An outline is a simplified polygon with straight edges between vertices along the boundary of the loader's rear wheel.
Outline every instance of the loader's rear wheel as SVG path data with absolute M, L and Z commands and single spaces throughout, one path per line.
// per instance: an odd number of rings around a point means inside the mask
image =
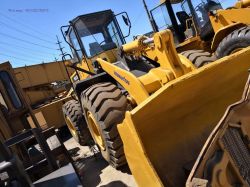
M 225 37 L 220 43 L 215 53 L 217 58 L 221 58 L 225 56 L 229 55 L 238 51 L 249 46 L 250 46 L 250 26 L 247 26 L 243 27 L 234 31 Z
M 185 51 L 180 54 L 184 56 L 188 59 L 198 68 L 210 63 L 214 61 L 216 61 L 217 58 L 215 56 L 208 52 L 206 52 L 202 50 L 187 50 L 189 51 Z
M 79 102 L 79 101 L 74 100 L 70 100 L 63 105 L 63 112 L 65 121 L 68 128 L 71 134 L 76 141 L 81 145 L 86 145 L 86 144 L 91 138 L 91 136 L 87 127 L 87 126 L 86 122 L 82 113 L 81 106 Z
M 108 83 L 102 83 L 96 84 L 90 87 L 82 93 L 81 97 L 82 105 L 88 125 L 91 134 L 95 142 L 98 146 L 105 160 L 109 162 L 112 166 L 116 168 L 126 163 L 122 142 L 117 129 L 117 124 L 121 123 L 123 120 L 128 106 L 126 97 L 122 94 L 119 88 L 112 83 L 106 82 Z

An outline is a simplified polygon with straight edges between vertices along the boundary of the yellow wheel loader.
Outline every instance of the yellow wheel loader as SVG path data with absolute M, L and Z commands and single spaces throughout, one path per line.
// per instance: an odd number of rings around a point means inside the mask
M 86 120 L 88 128 L 93 139 L 99 148 L 105 160 L 115 167 L 119 167 L 127 162 L 139 186 L 184 186 L 187 178 L 198 155 L 205 141 L 229 104 L 236 101 L 240 98 L 247 76 L 247 71 L 250 66 L 250 49 L 246 48 L 214 62 L 198 68 L 189 60 L 175 51 L 174 38 L 170 30 L 166 30 L 155 33 L 152 38 L 142 36 L 131 42 L 115 48 L 112 52 L 116 58 L 111 59 L 106 56 L 109 50 L 102 45 L 107 45 L 111 40 L 106 40 L 105 44 L 96 35 L 99 30 L 90 26 L 104 19 L 97 19 L 93 21 L 90 17 L 80 16 L 70 23 L 65 34 L 74 54 L 81 54 L 77 61 L 69 66 L 75 68 L 79 74 L 89 75 L 84 80 L 79 76 L 78 80 L 73 83 L 74 92 Z M 96 53 L 92 56 L 88 56 L 94 39 Z M 128 23 L 128 18 L 123 19 Z M 107 18 L 102 14 L 101 18 Z M 101 35 L 105 36 L 104 30 Z M 79 67 L 90 67 L 85 69 Z M 115 32 L 117 37 L 119 32 Z
M 173 1 L 169 0 L 162 0 L 160 5 L 151 10 L 151 14 L 153 22 L 155 25 L 156 31 L 162 30 L 168 28 L 173 32 L 177 51 L 180 52 L 190 60 L 198 67 L 202 66 L 205 63 L 209 63 L 217 59 L 221 58 L 250 45 L 248 31 L 250 22 L 249 18 L 250 12 L 250 1 L 244 0 L 239 1 L 232 7 L 223 10 L 219 1 L 213 0 L 197 1 L 193 2 L 190 0 Z
M 129 35 L 130 31 L 130 21 L 126 12 L 123 12 L 116 15 L 110 10 L 103 11 L 87 14 L 79 16 L 69 22 L 69 25 L 63 26 L 61 28 L 62 33 L 66 42 L 68 43 L 72 50 L 73 56 L 72 64 L 66 63 L 66 66 L 75 69 L 75 73 L 69 77 L 72 83 L 89 78 L 94 75 L 98 73 L 99 69 L 99 65 L 95 59 L 100 58 L 105 59 L 110 62 L 116 62 L 118 57 L 117 52 L 119 52 L 118 47 L 125 43 L 125 38 Z M 69 130 L 76 141 L 82 145 L 84 145 L 88 143 L 90 139 L 89 129 L 87 129 L 87 125 L 84 119 L 79 101 L 76 99 L 72 99 L 64 104 L 63 109 L 64 118 Z M 118 16 L 122 16 L 123 21 L 124 19 L 125 24 L 129 26 L 128 34 L 125 36 L 122 32 L 117 19 Z
M 212 41 L 211 48 L 212 52 L 215 52 L 216 57 L 219 58 L 226 56 L 238 51 L 243 48 L 249 46 L 250 42 L 249 38 L 250 38 L 249 32 L 250 28 L 250 21 L 249 17 L 250 13 L 250 0 L 242 0 L 237 2 L 234 6 L 229 8 L 225 10 L 218 10 L 214 12 L 210 12 L 210 18 L 212 26 L 214 30 L 215 34 Z
M 206 51 L 210 51 L 211 44 L 214 34 L 214 30 L 212 26 L 211 22 L 209 18 L 209 12 L 216 11 L 222 9 L 220 2 L 216 0 L 195 1 L 187 0 L 160 0 L 161 4 L 150 11 L 152 19 L 156 29 L 155 32 L 157 32 L 165 29 L 169 29 L 173 32 L 175 40 L 176 47 L 178 52 L 181 52 L 192 49 L 201 49 Z
M 103 11 L 79 16 L 71 21 L 70 20 L 70 24 L 61 28 L 65 40 L 69 45 L 71 47 L 74 58 L 73 57 L 73 62 L 70 66 L 76 69 L 75 72 L 70 78 L 71 82 L 75 82 L 81 80 L 83 80 L 98 72 L 98 65 L 95 60 L 99 57 L 106 59 L 110 62 L 116 62 L 120 58 L 119 53 L 118 47 L 125 43 L 125 38 L 130 34 L 130 29 L 127 36 L 124 36 L 117 21 L 116 16 L 123 15 L 123 19 L 128 26 L 131 27 L 129 18 L 125 12 L 122 13 L 115 16 L 111 10 L 106 10 L 108 11 Z M 75 118 L 74 113 L 79 114 L 81 113 L 80 104 L 77 99 L 72 99 L 64 104 L 63 109 L 64 118 L 70 132 L 76 141 L 82 145 L 84 145 L 88 142 L 89 138 L 89 134 L 86 130 L 87 124 L 83 125 L 79 125 L 84 123 L 83 116 L 79 115 Z M 210 57 L 205 59 L 208 60 L 200 62 L 199 67 L 202 66 L 202 63 L 208 63 L 216 60 L 209 53 Z M 77 40 L 82 40 L 82 43 L 86 41 L 88 44 L 82 44 L 77 42 Z M 84 72 L 80 70 L 86 70 L 89 72 Z M 87 31 L 83 31 L 85 26 L 86 28 Z M 79 19 L 83 20 L 82 22 L 78 21 Z M 207 56 L 207 53 L 202 54 Z M 98 45 L 99 42 L 102 45 Z M 74 27 L 71 25 L 75 25 Z
M 247 18 L 250 13 L 248 7 L 250 3 L 247 1 L 240 1 L 233 7 L 223 11 L 221 4 L 217 1 L 211 0 L 193 3 L 189 0 L 185 0 L 183 1 L 162 1 L 162 4 L 151 11 L 152 17 L 155 18 L 156 28 L 160 29 L 160 24 L 165 24 L 159 18 L 163 18 L 170 17 L 164 22 L 173 33 L 175 44 L 179 44 L 177 47 L 177 51 L 182 52 L 181 54 L 191 61 L 196 67 L 200 67 L 222 57 L 230 54 L 244 47 L 249 46 L 250 42 L 249 37 L 248 28 L 249 21 Z M 91 61 L 95 62 L 96 56 L 106 58 L 111 62 L 115 62 L 117 58 L 117 47 L 125 42 L 124 38 L 117 21 L 113 13 L 100 12 L 80 16 L 83 20 L 83 17 L 92 21 L 85 22 L 85 26 L 93 30 L 93 26 L 98 29 L 94 31 L 96 39 L 101 43 L 101 47 L 98 47 L 97 42 L 89 42 L 89 46 L 87 46 L 87 53 L 86 57 L 82 58 L 84 52 L 80 50 L 80 45 L 76 43 L 72 48 L 76 48 L 74 56 L 76 62 L 85 61 L 88 63 L 73 63 L 78 67 L 94 72 L 96 67 L 95 63 L 91 65 Z M 78 120 L 69 117 L 70 113 L 76 111 L 77 112 L 80 107 L 78 101 L 73 100 L 64 105 L 63 109 L 66 123 L 73 136 L 83 146 L 88 138 L 83 137 L 89 137 L 87 132 L 82 135 L 83 129 L 76 124 L 84 117 L 77 118 Z M 74 82 L 77 80 L 82 80 L 90 76 L 88 73 L 81 73 L 78 70 L 72 77 Z M 76 35 L 72 29 L 68 31 L 68 39 L 74 42 L 79 36 Z M 90 40 L 87 33 L 85 33 L 84 40 Z M 75 23 L 78 18 L 76 18 L 69 23 L 71 24 Z M 99 18 L 103 15 L 107 15 L 101 19 Z M 125 19 L 128 25 L 129 19 Z M 111 23 L 115 23 L 111 29 Z M 98 55 L 93 54 L 98 51 Z M 210 21 L 209 18 L 208 13 L 210 13 Z M 81 27 L 79 23 L 77 27 Z M 96 21 L 98 18 L 100 21 Z M 240 41 L 245 40 L 245 42 Z M 211 53 L 211 51 L 216 53 Z

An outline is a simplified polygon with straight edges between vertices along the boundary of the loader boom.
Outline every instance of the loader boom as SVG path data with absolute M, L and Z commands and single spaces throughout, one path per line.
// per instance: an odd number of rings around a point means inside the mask
M 161 88 L 162 86 L 176 78 L 181 76 L 195 69 L 190 61 L 181 61 L 173 45 L 173 38 L 172 34 L 170 30 L 165 30 L 155 34 L 153 39 L 145 38 L 143 37 L 132 42 L 122 46 L 122 50 L 124 54 L 128 55 L 132 55 L 139 58 L 143 55 L 159 64 L 159 67 L 153 68 L 149 72 L 145 72 L 138 77 L 133 71 L 127 71 L 104 60 L 99 57 L 97 60 L 104 71 L 108 73 L 111 76 L 125 88 L 138 105 L 147 98 L 151 94 Z M 129 67 L 129 63 L 138 63 L 132 61 L 127 63 Z

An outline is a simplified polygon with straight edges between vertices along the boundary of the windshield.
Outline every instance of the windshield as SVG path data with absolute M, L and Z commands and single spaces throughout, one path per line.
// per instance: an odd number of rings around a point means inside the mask
M 84 17 L 79 19 L 75 24 L 76 31 L 83 45 L 83 50 L 87 57 L 92 57 L 104 51 L 110 50 L 116 48 L 124 43 L 122 35 L 117 25 L 116 21 L 112 16 L 110 17 L 105 15 L 100 17 L 100 16 L 91 15 L 93 16 L 86 18 Z M 81 48 L 73 31 L 71 35 L 70 33 L 70 39 L 72 44 L 73 44 L 77 51 Z M 83 57 L 81 53 L 77 52 L 79 56 L 79 57 Z
M 170 25 L 172 25 L 167 9 L 165 5 L 161 5 L 157 7 L 151 11 L 151 12 L 153 19 L 154 19 L 159 31 L 164 30 L 170 27 Z
M 177 44 L 183 40 L 194 36 L 197 34 L 197 28 L 200 33 L 205 30 L 206 32 L 211 30 L 211 25 L 208 13 L 213 10 L 217 10 L 222 8 L 221 4 L 217 0 L 197 1 L 185 0 L 181 3 L 172 4 L 168 1 L 151 10 L 151 14 L 154 20 L 159 31 L 167 29 L 170 29 L 173 33 L 175 41 L 175 44 Z M 192 23 L 192 19 L 195 23 L 195 27 Z M 184 39 L 182 37 L 183 34 Z
M 196 19 L 198 23 L 199 27 L 199 28 L 203 28 L 206 24 L 210 23 L 209 17 L 208 13 L 213 10 L 223 9 L 219 1 L 213 0 L 208 0 L 206 1 L 193 1 L 192 4 L 194 8 L 195 12 Z M 193 16 L 191 12 L 190 8 L 188 4 L 188 0 L 185 0 L 182 4 L 182 8 L 190 17 Z
M 180 42 L 179 41 L 176 31 L 173 27 L 173 21 L 177 21 L 176 22 L 179 31 L 184 33 L 185 29 L 185 23 L 182 23 L 184 19 L 178 20 L 180 19 L 176 19 L 176 16 L 180 14 L 182 11 L 181 4 L 173 4 L 171 5 L 173 10 L 174 18 L 174 20 L 172 19 L 171 21 L 171 15 L 170 17 L 169 12 L 165 3 L 164 3 L 160 5 L 152 10 L 151 9 L 151 14 L 154 20 L 159 31 L 167 29 L 170 29 L 172 32 L 174 36 L 174 40 L 176 45 Z
M 74 32 L 72 28 L 69 30 L 69 36 L 68 34 L 67 39 L 71 44 L 74 48 L 74 49 L 71 48 L 72 53 L 74 57 L 78 58 L 82 58 L 83 54 L 82 56 L 82 51 L 80 47 L 79 43 Z
M 159 31 L 162 30 L 172 27 L 172 22 L 169 14 L 165 3 L 162 4 L 152 10 L 151 9 L 151 13 L 155 21 Z M 172 4 L 172 7 L 175 15 L 182 11 L 180 4 Z M 180 20 L 176 19 L 177 23 L 181 25 Z

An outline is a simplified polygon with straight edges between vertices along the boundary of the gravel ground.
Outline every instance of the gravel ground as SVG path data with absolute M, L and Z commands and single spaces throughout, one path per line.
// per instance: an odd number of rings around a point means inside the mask
M 85 146 L 81 146 L 77 143 L 75 142 L 73 138 L 71 138 L 65 142 L 65 147 L 69 150 L 82 177 L 82 182 L 84 187 L 120 187 L 124 187 L 128 186 L 131 187 L 135 187 L 137 186 L 133 177 L 128 167 L 129 166 L 125 166 L 118 170 L 117 170 L 110 166 L 108 164 L 105 160 L 103 160 L 99 152 L 96 152 L 96 154 L 93 154 L 89 147 Z

